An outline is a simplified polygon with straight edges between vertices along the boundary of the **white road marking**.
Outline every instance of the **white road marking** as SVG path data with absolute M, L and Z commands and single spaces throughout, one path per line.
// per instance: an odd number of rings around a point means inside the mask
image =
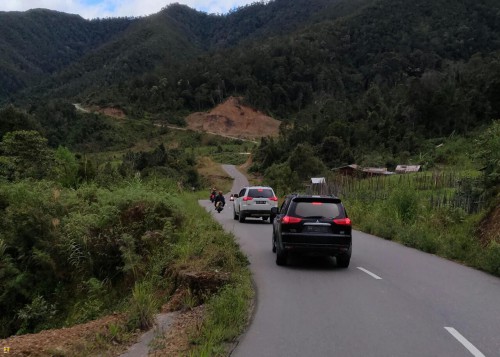
M 470 351 L 473 356 L 478 357 L 485 357 L 485 355 L 481 352 L 473 345 L 463 336 L 455 329 L 451 327 L 443 327 L 454 337 L 465 347 Z
M 364 272 L 369 275 L 378 280 L 381 280 L 382 278 L 375 274 L 369 271 L 368 270 L 361 267 L 356 267 L 360 270 Z

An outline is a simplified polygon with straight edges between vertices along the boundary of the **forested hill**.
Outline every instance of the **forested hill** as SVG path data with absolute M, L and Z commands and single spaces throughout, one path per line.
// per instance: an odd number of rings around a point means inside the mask
M 380 108 L 402 111 L 389 115 L 398 117 L 399 126 L 406 120 L 412 123 L 412 130 L 431 128 L 431 134 L 443 135 L 453 127 L 452 123 L 445 129 L 432 127 L 436 121 L 458 120 L 461 131 L 470 126 L 498 115 L 500 108 L 496 95 L 499 81 L 496 68 L 497 52 L 500 48 L 500 1 L 466 0 L 459 2 L 448 0 L 381 0 L 367 2 L 349 12 L 348 16 L 328 19 L 280 36 L 269 35 L 265 39 L 219 50 L 185 63 L 178 71 L 160 70 L 100 93 L 92 99 L 103 103 L 112 99 L 120 104 L 151 112 L 168 112 L 180 110 L 198 110 L 208 108 L 229 95 L 244 95 L 249 103 L 279 118 L 288 119 L 300 116 L 311 119 L 310 110 L 320 110 L 323 117 L 343 118 L 348 114 L 360 119 L 368 119 L 366 112 L 387 118 L 388 114 Z M 355 104 L 367 93 L 384 99 L 384 105 L 375 104 L 372 97 L 368 109 Z M 323 113 L 335 109 L 343 113 Z M 310 108 L 314 102 L 322 108 Z M 333 100 L 342 104 L 331 106 Z M 390 101 L 400 102 L 396 107 Z
M 135 20 L 123 18 L 87 21 L 77 15 L 72 15 L 59 12 L 41 9 L 37 9 L 24 12 L 0 12 L 0 99 L 18 90 L 28 86 L 78 60 L 89 51 L 101 45 L 126 29 Z
M 258 2 L 241 8 L 227 15 L 209 15 L 178 4 L 169 5 L 157 14 L 141 18 L 123 18 L 87 21 L 78 16 L 40 9 L 24 12 L 0 12 L 0 78 L 2 85 L 0 92 L 0 102 L 19 90 L 41 82 L 41 87 L 28 91 L 27 97 L 56 90 L 48 96 L 71 96 L 94 87 L 113 84 L 150 72 L 161 65 L 176 73 L 178 65 L 207 51 L 237 45 L 242 41 L 284 34 L 326 17 L 337 16 L 348 13 L 358 4 L 367 0 L 356 0 L 345 3 L 339 0 L 275 0 L 266 5 Z M 340 3 L 338 9 L 330 10 Z

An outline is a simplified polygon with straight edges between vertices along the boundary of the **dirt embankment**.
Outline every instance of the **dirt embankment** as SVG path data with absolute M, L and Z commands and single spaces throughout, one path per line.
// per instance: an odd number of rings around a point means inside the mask
M 248 139 L 254 139 L 269 136 L 277 136 L 279 132 L 280 121 L 272 118 L 263 113 L 242 104 L 241 98 L 229 97 L 226 101 L 207 112 L 199 112 L 191 114 L 185 119 L 189 128 L 198 131 L 212 132 L 218 134 Z

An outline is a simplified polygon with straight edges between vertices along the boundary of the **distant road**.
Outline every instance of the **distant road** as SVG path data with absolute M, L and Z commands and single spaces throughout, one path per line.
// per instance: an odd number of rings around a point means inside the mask
M 257 290 L 256 310 L 252 323 L 232 355 L 236 357 L 296 356 L 301 357 L 315 356 L 394 357 L 410 356 L 419 357 L 465 357 L 500 356 L 500 279 L 446 260 L 355 230 L 353 238 L 353 253 L 349 269 L 338 269 L 332 260 L 325 258 L 293 258 L 291 266 L 279 267 L 275 265 L 275 256 L 271 251 L 272 225 L 264 221 L 248 219 L 246 224 L 233 220 L 232 204 L 228 199 L 226 207 L 220 214 L 213 214 L 227 231 L 234 233 L 243 251 L 249 258 Z M 224 169 L 235 179 L 232 192 L 237 193 L 249 181 L 231 165 L 224 165 Z
M 75 103 L 73 104 L 75 108 L 79 111 L 87 113 L 90 113 L 90 111 L 81 106 L 79 103 Z

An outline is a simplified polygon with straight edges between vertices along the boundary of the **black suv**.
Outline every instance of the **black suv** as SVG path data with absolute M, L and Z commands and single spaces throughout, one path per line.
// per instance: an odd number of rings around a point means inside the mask
M 286 265 L 288 255 L 290 251 L 317 253 L 336 257 L 337 265 L 345 269 L 349 266 L 352 250 L 352 231 L 351 222 L 340 199 L 334 196 L 290 194 L 286 197 L 280 208 L 272 208 L 272 214 L 276 215 L 273 224 L 273 250 L 276 254 L 276 265 Z

